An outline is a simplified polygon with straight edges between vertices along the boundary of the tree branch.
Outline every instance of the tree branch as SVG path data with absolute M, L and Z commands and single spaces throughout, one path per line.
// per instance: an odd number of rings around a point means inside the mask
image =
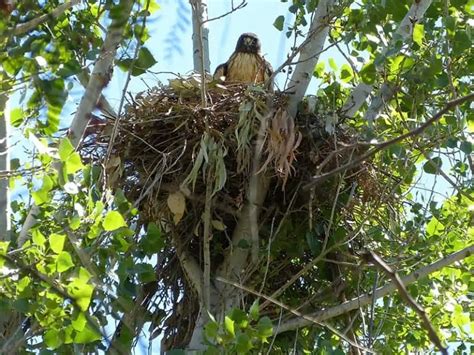
M 45 22 L 51 19 L 56 18 L 62 15 L 66 11 L 75 5 L 81 2 L 81 0 L 73 0 L 69 2 L 60 5 L 50 13 L 42 15 L 27 22 L 16 26 L 13 30 L 13 35 L 17 36 L 23 34 L 32 30 L 36 27 Z
M 372 300 L 378 299 L 387 295 L 396 290 L 396 284 L 391 282 L 386 285 L 378 288 L 373 292 L 357 297 L 340 305 L 316 312 L 309 315 L 312 319 L 319 322 L 336 317 L 351 311 L 365 306 L 371 304 Z M 454 263 L 470 256 L 474 253 L 474 244 L 459 251 L 449 255 L 429 265 L 419 268 L 408 275 L 400 278 L 404 285 L 410 284 Z M 296 318 L 288 321 L 281 325 L 277 332 L 280 333 L 311 325 L 312 323 L 305 319 Z
M 419 0 L 414 2 L 403 19 L 389 44 L 382 51 L 382 56 L 394 45 L 396 41 L 402 40 L 405 41 L 411 36 L 414 20 L 418 21 L 422 18 L 432 2 L 432 0 Z M 361 83 L 354 88 L 349 98 L 344 105 L 343 111 L 347 117 L 353 117 L 364 103 L 371 92 L 374 86 Z M 364 117 L 366 119 L 373 121 L 380 111 L 384 104 L 390 96 L 391 92 L 393 95 L 393 89 L 384 84 L 379 92 L 372 101 Z
M 304 189 L 308 189 L 320 182 L 334 175 L 356 166 L 374 155 L 378 152 L 383 150 L 394 144 L 399 142 L 409 137 L 421 134 L 425 129 L 437 121 L 446 113 L 455 107 L 465 102 L 474 100 L 474 93 L 468 95 L 448 102 L 443 109 L 442 109 L 420 126 L 413 130 L 394 138 L 384 142 L 372 144 L 374 147 L 366 152 L 366 153 L 343 165 L 329 172 L 314 176 L 309 183 L 304 186 Z
M 371 350 L 366 348 L 362 347 L 346 336 L 333 327 L 328 324 L 324 324 L 308 316 L 303 314 L 297 310 L 290 307 L 269 296 L 264 295 L 260 292 L 256 291 L 232 281 L 230 281 L 220 277 L 217 277 L 216 280 L 232 286 L 239 289 L 243 290 L 251 294 L 253 294 L 266 300 L 288 311 L 293 314 L 306 320 L 311 323 L 316 324 L 322 327 L 326 327 L 336 335 L 347 342 L 354 347 L 361 349 L 365 351 L 371 352 Z
M 417 303 L 408 292 L 403 282 L 397 272 L 396 272 L 378 255 L 374 251 L 369 251 L 369 254 L 372 262 L 373 262 L 388 275 L 398 290 L 400 295 L 405 301 L 420 317 L 428 333 L 430 340 L 436 345 L 443 355 L 447 355 L 448 353 L 446 349 L 443 345 L 425 311 L 422 306 Z
M 296 67 L 290 80 L 290 86 L 294 86 L 295 90 L 292 94 L 288 106 L 288 112 L 292 118 L 296 115 L 298 105 L 304 96 L 312 78 L 314 69 L 319 59 L 319 55 L 313 55 L 316 53 L 321 53 L 329 31 L 329 11 L 334 5 L 335 0 L 321 0 L 314 14 L 314 18 L 312 22 L 304 45 L 301 50 Z

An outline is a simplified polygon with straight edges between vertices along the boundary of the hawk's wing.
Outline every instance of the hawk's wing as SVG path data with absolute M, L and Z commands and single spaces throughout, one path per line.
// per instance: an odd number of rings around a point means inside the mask
M 224 81 L 227 74 L 228 69 L 228 65 L 227 63 L 223 63 L 218 66 L 215 71 L 213 77 L 214 80 L 222 80 L 222 77 L 224 77 Z
M 266 86 L 266 88 L 271 90 L 273 93 L 273 79 L 269 82 L 267 83 L 267 82 L 273 74 L 273 69 L 271 64 L 263 58 L 264 70 L 264 82 L 268 84 Z

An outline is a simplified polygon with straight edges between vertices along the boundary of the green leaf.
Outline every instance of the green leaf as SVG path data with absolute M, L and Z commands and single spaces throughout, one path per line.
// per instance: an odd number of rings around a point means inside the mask
M 120 213 L 116 211 L 112 211 L 108 212 L 104 219 L 103 223 L 103 227 L 105 231 L 113 231 L 118 229 L 122 227 L 126 227 L 127 225 L 124 219 Z
M 44 174 L 42 187 L 38 190 L 32 192 L 32 196 L 36 204 L 39 206 L 49 201 L 49 193 L 52 189 L 54 185 L 54 183 L 52 179 L 49 175 L 45 175 Z
M 251 306 L 249 312 L 250 318 L 253 320 L 258 320 L 259 316 L 259 301 L 260 300 L 256 299 Z
M 46 241 L 46 239 L 44 235 L 39 231 L 40 230 L 36 228 L 32 230 L 32 239 L 34 244 L 38 246 L 44 246 Z
M 416 23 L 413 28 L 413 41 L 421 47 L 423 42 L 424 34 L 424 25 L 419 23 Z
M 341 68 L 341 80 L 346 83 L 350 81 L 353 77 L 353 71 L 351 67 L 347 64 L 343 64 Z
M 438 235 L 445 230 L 445 226 L 435 217 L 433 216 L 430 221 L 427 225 L 426 227 L 426 231 L 429 236 Z
M 335 60 L 333 58 L 329 58 L 329 65 L 336 73 L 338 69 L 338 67 Z
M 78 332 L 74 338 L 74 343 L 81 344 L 85 344 L 100 340 L 102 338 L 101 334 L 97 330 L 93 329 L 91 325 L 87 322 L 86 325 L 82 331 Z
M 86 283 L 92 276 L 88 270 L 83 267 L 80 267 L 79 270 L 79 274 L 78 279 Z
M 76 278 L 69 283 L 68 288 L 69 293 L 75 300 L 80 309 L 85 312 L 88 309 L 93 292 L 94 287 L 89 284 L 82 279 Z
M 141 47 L 137 58 L 135 62 L 130 58 L 119 61 L 118 65 L 122 70 L 126 70 L 131 71 L 131 76 L 138 76 L 146 72 L 146 70 L 156 64 L 157 62 L 149 50 L 145 47 Z M 133 63 L 133 69 L 131 67 Z
M 372 84 L 375 82 L 376 76 L 376 68 L 374 64 L 375 63 L 369 63 L 365 65 L 364 65 L 360 72 L 360 76 L 363 82 L 367 84 Z
M 61 161 L 65 162 L 75 150 L 73 146 L 68 138 L 65 138 L 60 141 L 58 149 L 59 156 Z
M 61 253 L 63 250 L 65 240 L 66 236 L 64 235 L 56 234 L 54 233 L 49 236 L 49 244 L 51 249 L 57 254 Z
M 460 150 L 466 154 L 471 154 L 473 151 L 473 145 L 472 143 L 467 141 L 462 141 L 460 145 Z
M 206 324 L 204 329 L 204 333 L 207 339 L 212 340 L 213 340 L 216 338 L 218 333 L 219 327 L 218 323 L 214 321 L 210 321 L 210 322 Z
M 315 75 L 317 77 L 321 78 L 323 76 L 325 67 L 325 63 L 323 61 L 319 61 L 316 66 L 313 75 Z
M 438 170 L 441 168 L 442 164 L 442 159 L 439 157 L 435 157 L 428 161 L 423 165 L 423 169 L 426 173 L 431 174 L 437 174 Z
M 0 255 L 6 255 L 7 251 L 8 251 L 8 247 L 10 242 L 8 241 L 0 241 Z
M 139 263 L 134 266 L 134 270 L 136 273 L 141 283 L 147 283 L 151 282 L 156 281 L 156 274 L 155 270 L 152 265 L 145 263 Z
M 230 314 L 230 318 L 242 329 L 247 328 L 249 321 L 248 315 L 245 312 L 238 308 L 234 308 L 231 312 Z
M 58 256 L 56 260 L 57 271 L 59 272 L 63 272 L 68 270 L 69 269 L 74 266 L 74 264 L 70 254 L 66 251 L 62 251 Z
M 235 337 L 235 333 L 234 322 L 232 319 L 227 316 L 225 316 L 224 323 L 225 329 L 230 336 Z
M 81 220 L 78 216 L 74 216 L 70 219 L 69 224 L 69 228 L 74 231 L 78 229 L 81 225 Z
M 283 29 L 285 17 L 283 15 L 279 15 L 275 20 L 273 24 L 274 27 L 280 31 L 284 30 Z
M 237 336 L 236 343 L 236 349 L 238 353 L 248 354 L 250 351 L 253 347 L 253 345 L 249 336 L 245 333 L 242 333 Z
M 270 337 L 272 335 L 273 331 L 273 325 L 269 317 L 265 316 L 260 319 L 257 325 L 257 331 L 260 338 L 265 342 L 266 338 Z
M 455 327 L 456 327 L 462 331 L 466 331 L 464 330 L 469 326 L 470 322 L 470 318 L 469 313 L 463 311 L 463 309 L 461 305 L 457 304 L 454 307 L 454 311 L 451 315 L 451 324 Z
M 78 331 L 82 331 L 87 323 L 87 320 L 84 312 L 79 312 L 77 318 L 72 320 L 71 323 L 74 330 Z
M 44 341 L 46 344 L 48 348 L 56 349 L 57 348 L 63 344 L 63 338 L 61 332 L 53 328 L 49 328 L 45 333 L 43 337 Z
M 160 9 L 160 5 L 154 0 L 151 0 L 149 3 L 148 10 L 150 13 L 151 14 L 152 14 L 158 10 Z
M 84 168 L 84 166 L 82 163 L 79 153 L 75 152 L 73 152 L 67 159 L 65 162 L 65 168 L 66 174 L 73 174 L 80 170 Z
M 307 12 L 310 13 L 316 10 L 318 2 L 318 0 L 309 0 L 305 2 L 307 3 L 306 4 Z
M 153 222 L 148 224 L 147 228 L 147 232 L 141 239 L 139 244 L 144 253 L 149 256 L 153 255 L 162 250 L 165 245 L 164 239 L 162 236 L 160 228 Z
M 22 124 L 24 120 L 25 114 L 22 108 L 15 108 L 10 111 L 10 124 L 14 127 L 18 127 Z

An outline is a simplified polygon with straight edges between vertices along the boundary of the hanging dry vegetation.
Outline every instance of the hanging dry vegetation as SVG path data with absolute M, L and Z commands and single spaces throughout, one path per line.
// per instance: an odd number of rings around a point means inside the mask
M 265 258 L 264 263 L 271 262 L 267 275 L 255 278 L 259 282 L 266 278 L 264 292 L 271 295 L 300 270 L 300 265 L 291 261 L 296 256 L 303 265 L 314 257 L 313 246 L 305 243 L 293 243 L 291 235 L 317 229 L 320 221 L 327 218 L 326 211 L 331 209 L 335 198 L 344 191 L 352 191 L 340 207 L 350 231 L 351 212 L 358 205 L 377 198 L 380 184 L 368 162 L 345 173 L 343 180 L 330 178 L 308 192 L 302 189 L 314 174 L 332 169 L 347 162 L 351 156 L 361 153 L 354 130 L 339 124 L 332 136 L 325 133 L 323 119 L 308 109 L 304 102 L 295 122 L 285 112 L 286 96 L 282 93 L 268 93 L 259 87 L 237 85 L 225 87 L 210 83 L 207 92 L 208 108 L 202 109 L 199 80 L 194 77 L 172 80 L 169 86 L 156 87 L 140 94 L 130 100 L 125 113 L 120 121 L 109 159 L 104 161 L 114 121 L 107 122 L 99 132 L 89 134 L 82 148 L 83 157 L 105 164 L 108 186 L 122 189 L 127 197 L 140 210 L 139 223 L 146 227 L 151 223 L 159 225 L 169 238 L 160 257 L 157 268 L 160 304 L 166 304 L 181 312 L 169 316 L 164 325 L 168 348 L 185 345 L 189 341 L 199 306 L 197 297 L 182 270 L 175 251 L 185 249 L 202 266 L 203 215 L 207 183 L 212 183 L 211 248 L 212 271 L 217 269 L 229 247 L 233 229 L 245 200 L 254 157 L 258 157 L 257 172 L 267 176 L 270 186 L 259 220 L 261 247 L 267 253 L 268 241 L 272 240 L 270 259 Z M 354 194 L 354 185 L 364 185 L 363 189 Z M 296 292 L 311 292 L 300 287 Z M 324 235 L 316 235 L 322 242 Z M 309 272 L 305 277 L 315 277 Z M 181 339 L 173 338 L 178 333 Z

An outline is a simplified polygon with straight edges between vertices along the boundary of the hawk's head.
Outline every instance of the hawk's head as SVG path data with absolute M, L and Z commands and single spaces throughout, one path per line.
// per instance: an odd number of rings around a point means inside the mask
M 252 33 L 243 33 L 239 38 L 236 47 L 235 51 L 237 52 L 252 53 L 258 54 L 260 52 L 261 46 L 260 40 L 258 38 L 256 34 Z

